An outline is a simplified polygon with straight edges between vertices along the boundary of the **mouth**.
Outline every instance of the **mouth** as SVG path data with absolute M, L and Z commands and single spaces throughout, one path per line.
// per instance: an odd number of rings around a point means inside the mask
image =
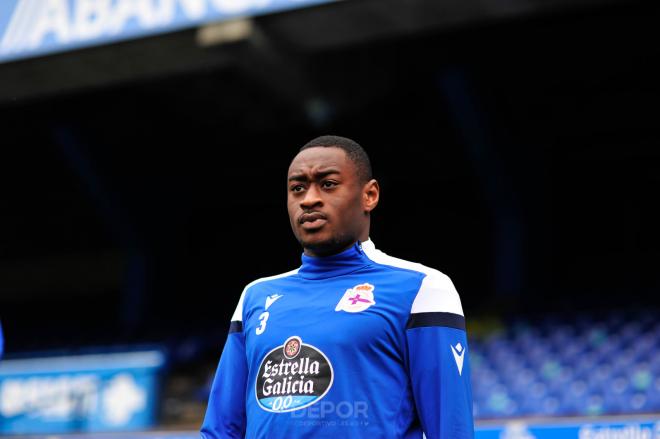
M 303 229 L 308 230 L 318 229 L 327 223 L 327 217 L 320 212 L 313 212 L 311 213 L 306 213 L 302 214 L 299 218 L 299 223 Z

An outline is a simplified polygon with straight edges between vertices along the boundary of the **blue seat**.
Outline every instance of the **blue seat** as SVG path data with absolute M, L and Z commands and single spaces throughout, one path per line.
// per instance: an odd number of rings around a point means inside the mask
M 501 417 L 543 415 L 590 415 L 656 412 L 660 410 L 660 316 L 650 310 L 638 314 L 613 312 L 606 316 L 591 314 L 583 316 L 546 318 L 541 321 L 525 321 L 521 318 L 507 330 L 474 343 L 471 353 L 475 358 L 473 369 L 473 388 L 478 417 Z

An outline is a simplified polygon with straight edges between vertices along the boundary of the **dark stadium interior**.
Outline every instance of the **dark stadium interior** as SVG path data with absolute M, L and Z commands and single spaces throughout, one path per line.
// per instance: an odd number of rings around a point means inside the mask
M 0 310 L 8 354 L 104 344 L 151 342 L 212 332 L 219 347 L 242 287 L 252 279 L 293 269 L 301 257 L 286 216 L 284 176 L 289 162 L 303 143 L 320 134 L 333 133 L 354 138 L 368 150 L 382 188 L 382 201 L 373 218 L 372 238 L 385 252 L 437 268 L 453 278 L 468 315 L 543 315 L 576 310 L 657 309 L 660 284 L 660 150 L 658 146 L 658 47 L 657 5 L 615 2 L 540 12 L 532 16 L 477 20 L 422 30 L 394 38 L 387 35 L 308 49 L 273 38 L 284 58 L 261 65 L 240 42 L 206 50 L 223 61 L 156 75 L 57 89 L 18 98 L 6 94 L 1 102 L 3 214 L 0 261 Z M 16 71 L 38 71 L 43 60 L 15 62 Z M 191 31 L 148 39 L 143 44 L 157 44 L 161 38 L 190 39 Z M 276 29 L 277 16 L 257 19 L 264 29 Z M 53 63 L 66 63 L 66 55 L 52 55 Z M 85 69 L 79 65 L 71 73 L 84 79 Z M 87 49 L 90 58 L 104 49 Z

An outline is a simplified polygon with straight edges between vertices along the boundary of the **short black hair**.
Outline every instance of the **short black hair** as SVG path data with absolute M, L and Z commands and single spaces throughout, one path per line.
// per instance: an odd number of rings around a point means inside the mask
M 366 152 L 358 143 L 351 139 L 344 137 L 332 135 L 324 135 L 313 139 L 300 148 L 299 152 L 314 147 L 336 147 L 344 150 L 347 156 L 356 166 L 358 176 L 363 184 L 369 181 L 373 178 L 373 174 L 370 160 Z

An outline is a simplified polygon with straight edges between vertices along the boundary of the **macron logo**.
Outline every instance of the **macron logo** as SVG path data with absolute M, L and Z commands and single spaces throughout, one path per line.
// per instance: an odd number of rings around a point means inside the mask
M 265 308 L 265 310 L 269 310 L 267 309 L 277 300 L 282 297 L 284 295 L 274 294 L 273 295 L 266 297 Z
M 463 367 L 465 350 L 459 342 L 454 346 L 450 346 L 452 350 L 453 355 L 455 359 L 459 373 L 459 375 L 462 375 L 462 369 Z

